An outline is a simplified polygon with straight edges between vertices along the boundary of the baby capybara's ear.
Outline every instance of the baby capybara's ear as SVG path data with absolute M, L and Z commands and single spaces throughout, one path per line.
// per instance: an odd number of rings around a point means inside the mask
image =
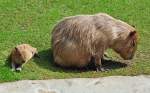
M 34 48 L 35 52 L 34 50 L 35 54 L 34 52 L 34 57 L 36 57 L 40 58 L 40 57 L 36 48 Z
M 131 37 L 135 36 L 136 32 L 137 31 L 133 31 L 129 33 L 129 37 Z
M 18 49 L 19 48 L 15 47 L 15 51 L 18 51 Z

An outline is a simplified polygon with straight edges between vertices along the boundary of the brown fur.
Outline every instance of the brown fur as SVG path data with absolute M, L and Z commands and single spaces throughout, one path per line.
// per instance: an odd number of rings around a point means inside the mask
M 133 27 L 122 21 L 116 19 L 108 15 L 103 13 L 98 13 L 100 14 L 90 15 L 81 15 L 69 17 L 64 19 L 57 24 L 54 28 L 52 34 L 52 45 L 54 60 L 56 63 L 62 66 L 68 67 L 72 66 L 83 67 L 87 65 L 90 61 L 92 56 L 95 60 L 95 65 L 97 65 L 101 66 L 101 60 L 103 56 L 106 49 L 111 48 L 115 50 L 118 53 L 125 59 L 132 59 L 136 50 L 137 44 L 137 36 L 136 29 Z
M 12 69 L 15 70 L 18 68 L 21 69 L 22 65 L 27 62 L 36 54 L 37 54 L 37 49 L 33 47 L 28 44 L 23 44 L 16 46 L 12 51 L 10 56 L 12 65 Z

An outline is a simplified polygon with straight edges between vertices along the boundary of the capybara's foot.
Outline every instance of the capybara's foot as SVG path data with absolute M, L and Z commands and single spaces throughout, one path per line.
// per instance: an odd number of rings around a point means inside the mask
M 21 72 L 22 68 L 20 67 L 16 68 L 17 73 L 18 72 Z
M 101 66 L 97 66 L 96 68 L 96 72 L 101 71 L 102 72 L 111 70 L 106 68 L 105 68 Z
M 104 68 L 100 66 L 96 66 L 96 71 L 99 72 L 97 71 L 102 71 L 103 73 L 104 69 Z

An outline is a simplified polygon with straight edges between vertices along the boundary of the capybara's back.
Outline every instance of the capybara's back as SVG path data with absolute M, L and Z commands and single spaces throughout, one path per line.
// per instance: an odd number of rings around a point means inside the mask
M 76 16 L 78 17 L 73 17 L 67 18 L 60 22 L 54 29 L 52 36 L 52 44 L 54 59 L 57 64 L 64 66 L 73 66 L 82 67 L 89 63 L 90 62 L 90 58 L 91 54 L 90 55 L 89 49 L 87 49 L 90 44 L 90 36 L 86 34 L 90 34 L 90 30 L 91 32 L 93 28 L 94 29 L 90 21 L 93 21 L 89 19 L 92 17 L 88 16 Z M 89 45 L 88 44 L 87 42 L 89 42 Z M 88 21 L 90 22 L 87 22 Z
M 81 15 L 69 17 L 64 19 L 57 24 L 54 28 L 52 34 L 52 45 L 54 60 L 58 65 L 69 67 L 70 66 L 83 67 L 87 65 L 90 62 L 91 58 L 91 57 L 95 57 L 95 55 L 99 55 L 99 56 L 101 59 L 103 55 L 105 50 L 108 48 L 112 48 L 113 49 L 117 52 L 125 59 L 129 59 L 128 54 L 130 53 L 128 52 L 124 53 L 118 48 L 124 46 L 125 42 L 126 40 L 127 42 L 127 38 L 130 33 L 130 32 L 134 32 L 135 29 L 131 26 L 126 23 L 116 19 L 108 15 L 103 13 L 98 13 L 100 14 L 90 15 Z M 133 55 L 132 55 L 133 57 L 136 48 L 131 51 Z M 122 43 L 119 42 L 122 40 Z

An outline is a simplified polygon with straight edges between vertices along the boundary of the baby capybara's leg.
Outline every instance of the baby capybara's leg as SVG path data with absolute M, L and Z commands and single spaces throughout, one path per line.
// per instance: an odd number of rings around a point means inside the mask
M 22 70 L 22 66 L 24 65 L 21 64 L 17 64 L 16 67 L 16 71 L 20 71 L 19 72 Z
M 21 71 L 22 69 L 22 65 L 20 64 L 11 63 L 12 69 L 12 71 Z
M 16 68 L 17 69 L 15 70 L 20 72 L 22 69 L 22 67 L 20 66 Z

